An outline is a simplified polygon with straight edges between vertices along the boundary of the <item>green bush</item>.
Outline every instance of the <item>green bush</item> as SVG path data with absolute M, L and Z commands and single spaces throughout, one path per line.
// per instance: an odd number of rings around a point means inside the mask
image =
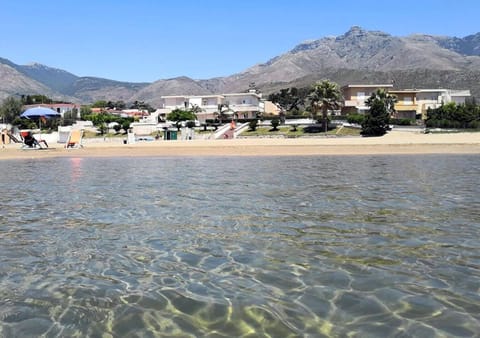
M 434 109 L 427 109 L 427 115 L 426 126 L 436 128 L 453 128 L 457 129 L 464 128 L 478 128 L 480 121 L 480 107 L 474 103 L 456 104 L 451 102 L 441 106 L 441 107 Z
M 194 128 L 195 126 L 195 121 L 187 121 L 186 123 L 186 127 L 189 128 Z
M 357 124 L 361 125 L 365 120 L 365 115 L 359 114 L 349 114 L 347 117 L 347 121 L 348 123 Z
M 249 130 L 252 131 L 256 131 L 258 122 L 257 120 L 252 120 L 249 124 Z
M 469 122 L 468 127 L 469 128 L 475 129 L 479 129 L 480 127 L 480 121 L 478 120 L 473 121 Z
M 273 128 L 272 130 L 275 131 L 279 130 L 278 129 L 279 124 L 280 126 L 280 120 L 278 118 L 274 118 L 271 120 L 271 124 Z

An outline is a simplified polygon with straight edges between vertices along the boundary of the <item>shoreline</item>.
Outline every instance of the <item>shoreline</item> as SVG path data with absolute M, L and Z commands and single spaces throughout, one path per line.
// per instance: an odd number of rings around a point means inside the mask
M 200 156 L 204 157 L 233 156 L 310 156 L 375 155 L 456 154 L 480 154 L 480 133 L 424 134 L 400 131 L 392 131 L 381 137 L 370 138 L 354 137 L 314 137 L 289 139 L 285 138 L 242 138 L 226 140 L 150 141 L 138 142 L 134 144 L 124 144 L 118 141 L 96 142 L 89 142 L 89 139 L 84 139 L 84 147 L 79 149 L 65 149 L 63 144 L 53 144 L 50 148 L 42 150 L 22 150 L 20 144 L 9 144 L 0 150 L 0 160 L 27 159 L 65 157 L 183 157 Z

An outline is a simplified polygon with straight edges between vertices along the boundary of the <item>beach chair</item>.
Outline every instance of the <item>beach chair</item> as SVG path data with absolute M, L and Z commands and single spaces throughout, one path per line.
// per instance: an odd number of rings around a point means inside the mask
M 83 136 L 83 130 L 71 130 L 66 143 L 65 148 L 83 148 L 83 145 L 81 144 Z
M 39 141 L 32 135 L 31 131 L 23 131 L 19 133 L 23 142 L 21 148 L 24 149 L 43 149 L 48 148 L 48 144 L 45 140 L 41 140 Z M 44 146 L 41 145 L 42 142 Z

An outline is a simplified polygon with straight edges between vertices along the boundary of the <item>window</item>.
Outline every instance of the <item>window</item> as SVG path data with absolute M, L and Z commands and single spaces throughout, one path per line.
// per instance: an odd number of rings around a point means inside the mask
M 412 102 L 412 97 L 404 97 L 404 101 L 403 99 L 405 105 L 411 105 L 413 101 Z

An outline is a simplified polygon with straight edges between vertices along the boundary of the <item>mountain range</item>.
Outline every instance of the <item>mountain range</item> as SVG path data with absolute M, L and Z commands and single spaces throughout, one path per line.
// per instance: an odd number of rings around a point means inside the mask
M 139 83 L 123 82 L 94 77 L 80 77 L 66 71 L 36 63 L 29 65 L 18 65 L 6 59 L 0 58 L 0 100 L 12 95 L 31 94 L 44 94 L 52 98 L 81 103 L 91 103 L 98 100 L 122 100 L 126 102 L 144 101 L 158 108 L 161 95 L 199 95 L 238 92 L 245 92 L 251 83 L 255 83 L 256 87 L 265 94 L 277 91 L 282 88 L 308 86 L 318 80 L 327 78 L 341 85 L 354 84 L 393 83 L 396 88 L 435 88 L 470 89 L 473 96 L 480 99 L 480 32 L 463 38 L 420 34 L 398 37 L 379 31 L 369 31 L 355 25 L 343 35 L 302 42 L 289 51 L 263 63 L 255 65 L 242 72 L 230 76 L 199 80 L 183 77 L 159 80 L 152 83 Z

